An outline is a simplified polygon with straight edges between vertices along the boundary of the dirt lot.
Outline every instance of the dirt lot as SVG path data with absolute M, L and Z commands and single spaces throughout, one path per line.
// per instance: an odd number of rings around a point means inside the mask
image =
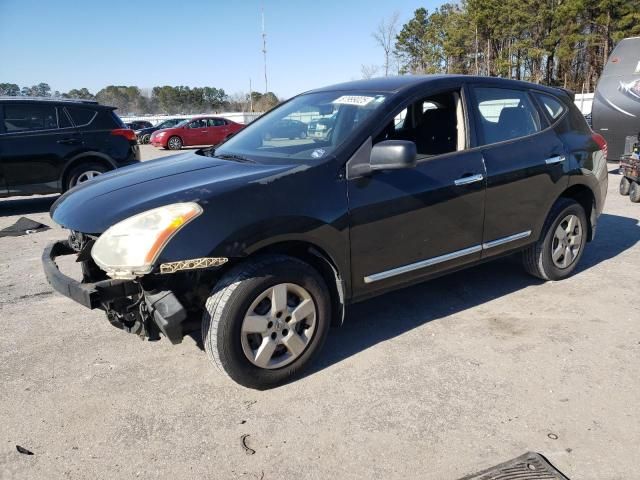
M 577 275 L 560 283 L 540 283 L 523 274 L 518 264 L 508 259 L 462 272 L 352 307 L 344 328 L 333 330 L 318 362 L 304 379 L 266 393 L 244 389 L 218 375 L 192 338 L 175 347 L 164 341 L 149 343 L 112 328 L 99 311 L 90 311 L 51 291 L 40 267 L 40 254 L 47 243 L 66 235 L 50 221 L 47 211 L 55 197 L 0 200 L 0 229 L 24 215 L 52 226 L 50 231 L 17 238 L 0 238 L 0 477 L 32 479 L 74 478 L 285 479 L 317 478 L 454 479 L 530 451 L 540 452 L 572 479 L 638 479 L 637 455 L 640 442 L 640 224 L 640 206 L 617 194 L 618 175 L 612 174 L 605 213 L 601 219 L 597 239 L 588 246 Z M 35 452 L 32 457 L 16 452 L 16 444 Z M 241 444 L 242 435 L 254 453 L 248 456 Z M 145 145 L 144 156 L 161 153 Z

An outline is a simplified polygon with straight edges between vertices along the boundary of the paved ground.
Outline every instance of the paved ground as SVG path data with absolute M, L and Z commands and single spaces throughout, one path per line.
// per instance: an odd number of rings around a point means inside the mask
M 66 236 L 60 228 L 19 238 L 0 238 L 0 477 L 32 479 L 72 478 L 287 479 L 317 478 L 454 479 L 532 450 L 543 454 L 572 479 L 638 479 L 637 453 L 640 442 L 640 278 L 640 206 L 617 194 L 618 175 L 611 175 L 609 196 L 596 241 L 589 245 L 577 275 L 560 283 L 540 283 L 526 276 L 515 262 L 505 259 L 354 306 L 343 329 L 334 329 L 314 370 L 295 383 L 263 393 L 245 389 L 219 376 L 191 338 L 175 347 L 166 342 L 148 343 L 110 327 L 100 312 L 91 312 L 52 292 L 42 274 L 39 255 L 47 242 Z M 52 225 L 47 213 L 52 198 L 0 199 L 0 229 L 24 215 Z M 248 456 L 240 444 L 242 435 L 255 453 Z M 33 457 L 17 453 L 16 444 L 32 450 Z M 145 157 L 154 150 L 144 147 Z

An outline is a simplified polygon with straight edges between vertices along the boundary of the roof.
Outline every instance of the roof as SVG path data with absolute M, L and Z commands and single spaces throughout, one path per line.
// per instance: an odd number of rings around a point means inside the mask
M 534 88 L 555 93 L 557 94 L 560 89 L 518 80 L 514 80 L 497 77 L 463 75 L 438 74 L 434 75 L 407 75 L 375 78 L 366 80 L 359 80 L 337 84 L 313 90 L 305 93 L 323 92 L 344 90 L 345 91 L 370 91 L 396 93 L 432 84 L 444 85 L 448 81 L 458 81 L 462 80 L 467 83 L 490 83 L 494 85 L 499 85 L 507 89 L 509 85 L 522 88 Z
M 24 96 L 0 96 L 0 101 L 6 101 L 29 102 L 47 102 L 81 104 L 88 104 L 97 105 L 98 101 L 94 100 L 82 99 L 76 99 L 57 97 L 46 97 Z

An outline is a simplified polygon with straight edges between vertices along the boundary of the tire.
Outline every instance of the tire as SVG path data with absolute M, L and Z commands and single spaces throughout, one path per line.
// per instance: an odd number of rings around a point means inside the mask
M 173 136 L 168 139 L 166 146 L 169 150 L 179 150 L 182 148 L 183 144 L 182 139 L 178 136 Z
M 585 248 L 588 231 L 587 217 L 582 206 L 574 200 L 566 198 L 560 198 L 552 207 L 543 227 L 541 235 L 537 242 L 527 248 L 522 255 L 523 264 L 526 271 L 533 276 L 545 280 L 561 280 L 572 274 L 580 260 Z M 571 225 L 566 221 L 572 216 L 574 220 L 574 224 L 579 223 L 570 233 L 566 233 Z M 565 230 L 564 241 L 555 236 Z M 579 236 L 576 232 L 577 227 L 579 231 Z M 553 252 L 557 253 L 555 259 Z
M 623 176 L 620 181 L 619 189 L 619 193 L 624 196 L 629 195 L 630 192 L 631 182 L 630 180 Z
M 77 185 L 89 180 L 94 177 L 106 172 L 108 169 L 103 164 L 95 162 L 85 162 L 73 168 L 66 177 L 67 179 L 64 186 L 64 191 L 71 189 Z
M 631 182 L 629 193 L 629 197 L 632 203 L 639 203 L 640 201 L 640 185 L 639 183 L 634 181 L 635 182 Z
M 302 139 L 306 139 L 307 135 L 308 134 L 304 131 L 303 131 L 299 134 L 299 138 Z
M 150 134 L 146 134 L 142 136 L 140 143 L 143 144 L 149 144 L 150 140 Z
M 213 289 L 206 303 L 202 323 L 202 336 L 206 352 L 211 362 L 224 374 L 243 386 L 260 390 L 274 387 L 290 381 L 305 368 L 319 352 L 326 339 L 331 321 L 330 316 L 330 300 L 327 287 L 319 273 L 309 265 L 297 259 L 281 255 L 259 257 L 236 266 L 223 276 Z M 285 313 L 281 316 L 276 315 L 271 300 L 274 291 L 281 292 L 285 287 L 286 294 Z M 309 307 L 303 309 L 306 315 L 295 320 L 295 311 L 303 302 Z M 260 356 L 262 345 L 269 354 Z M 313 313 L 307 313 L 313 308 Z

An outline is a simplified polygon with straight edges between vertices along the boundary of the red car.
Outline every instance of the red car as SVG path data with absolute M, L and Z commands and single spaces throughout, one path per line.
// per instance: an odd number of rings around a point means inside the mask
M 216 145 L 224 141 L 244 127 L 245 126 L 220 117 L 196 117 L 184 121 L 171 128 L 158 130 L 151 135 L 150 142 L 153 146 L 174 150 L 180 150 L 183 146 L 206 145 Z

